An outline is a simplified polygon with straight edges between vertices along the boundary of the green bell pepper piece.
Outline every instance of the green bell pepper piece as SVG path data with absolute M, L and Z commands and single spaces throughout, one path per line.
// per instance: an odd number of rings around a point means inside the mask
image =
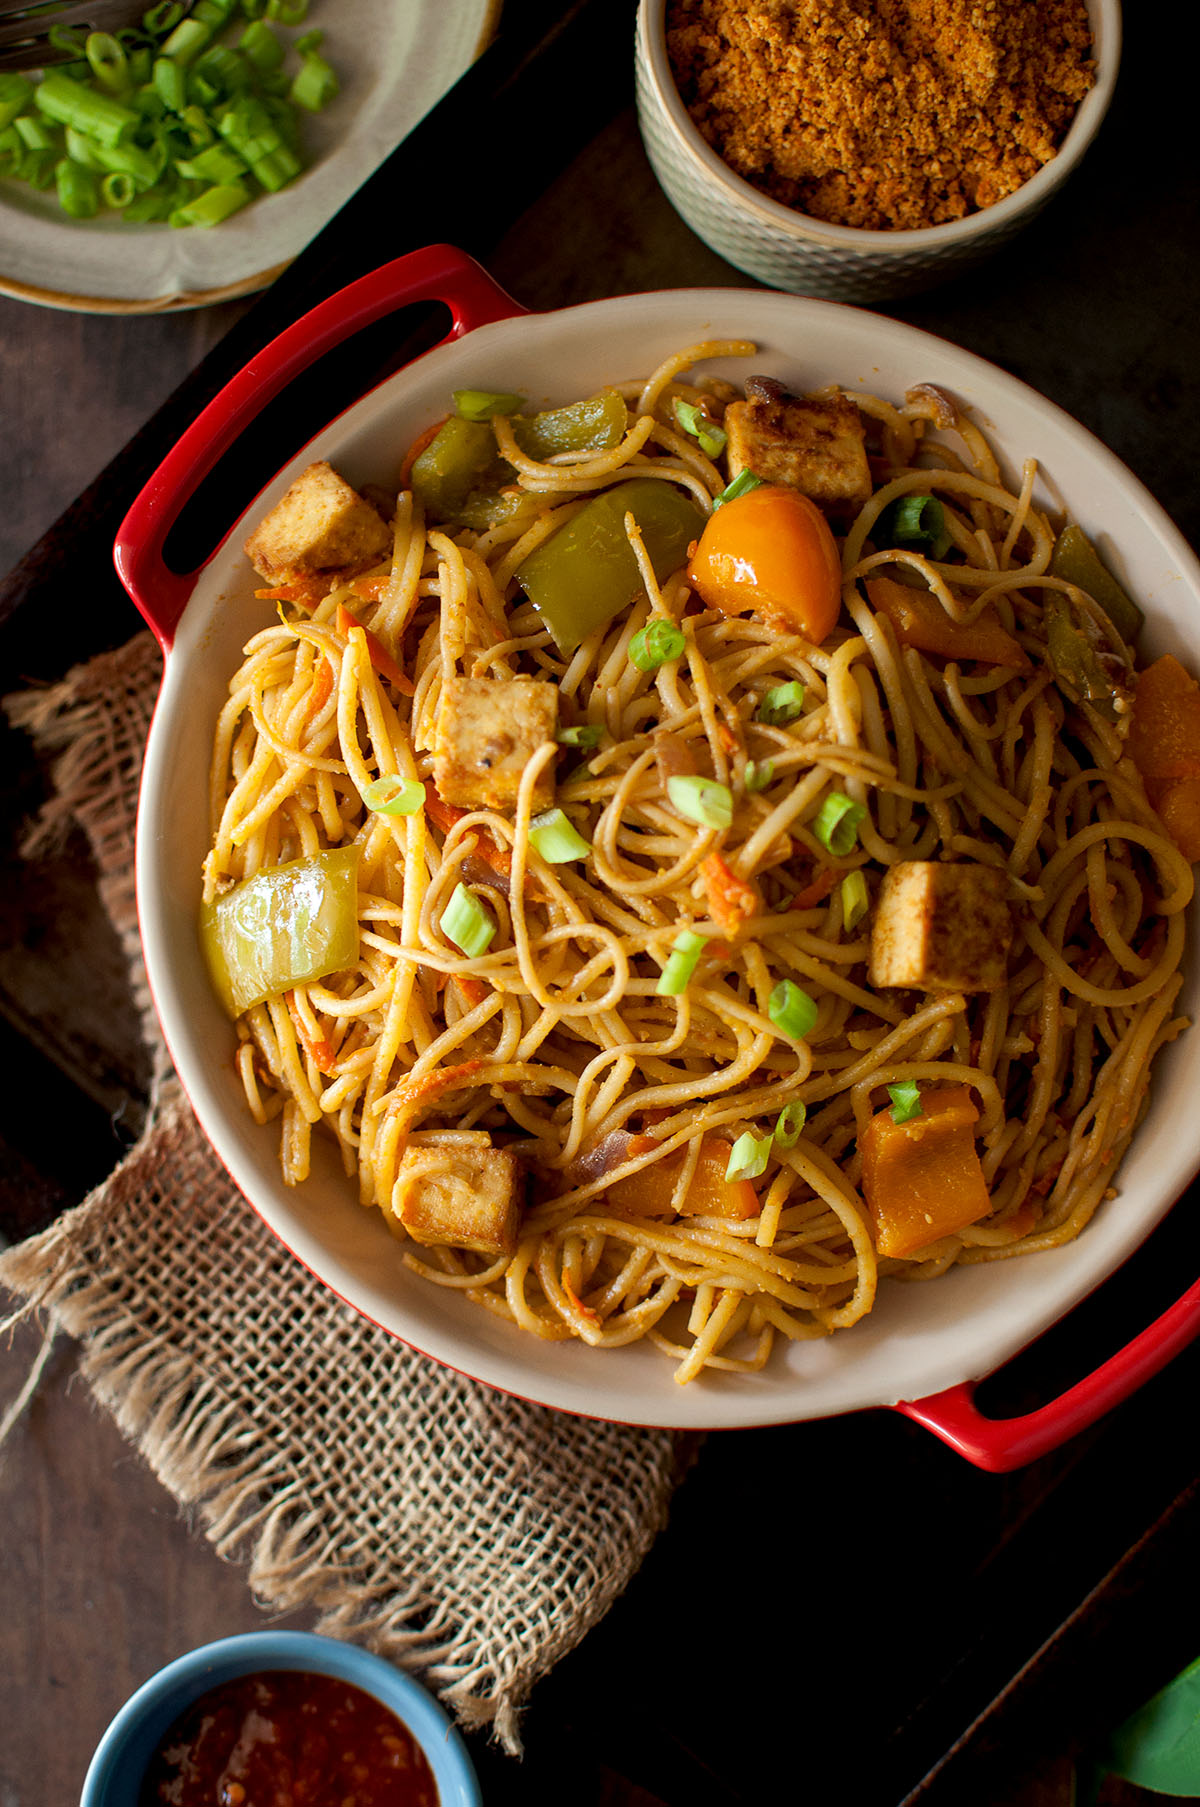
M 264 999 L 353 965 L 358 958 L 357 875 L 359 848 L 350 843 L 256 873 L 201 909 L 200 938 L 213 983 L 228 1014 L 235 1018 Z
M 1046 617 L 1048 661 L 1060 685 L 1071 698 L 1091 704 L 1107 720 L 1117 720 L 1119 700 L 1129 701 L 1130 695 L 1126 672 L 1119 658 L 1111 650 L 1095 646 L 1087 635 L 1086 628 L 1075 620 L 1064 598 L 1056 594 L 1047 606 Z
M 501 492 L 516 482 L 515 468 L 499 455 L 490 421 L 466 420 L 456 415 L 449 418 L 414 461 L 411 476 L 412 489 L 431 519 L 481 531 L 509 517 L 516 505 Z M 598 453 L 618 445 L 628 422 L 627 406 L 618 391 L 609 389 L 585 400 L 528 416 L 510 416 L 517 443 L 527 455 L 542 462 L 559 453 Z
M 643 589 L 640 569 L 624 530 L 624 514 L 633 513 L 656 577 L 660 583 L 685 562 L 689 546 L 702 532 L 706 517 L 695 502 L 669 482 L 644 477 L 628 481 L 600 493 L 521 563 L 515 574 L 517 582 L 534 605 L 561 653 L 572 654 L 589 634 L 614 618 L 631 604 Z
M 1104 611 L 1127 645 L 1135 644 L 1144 619 L 1143 613 L 1109 571 L 1080 527 L 1071 523 L 1057 538 L 1050 561 L 1049 574 L 1075 585 L 1087 593 Z

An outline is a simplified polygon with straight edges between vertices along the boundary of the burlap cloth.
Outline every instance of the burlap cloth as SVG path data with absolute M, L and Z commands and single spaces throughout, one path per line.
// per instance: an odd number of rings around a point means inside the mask
M 79 822 L 92 845 L 102 897 L 124 944 L 157 1071 L 147 1130 L 107 1181 L 48 1229 L 0 1255 L 0 1280 L 22 1300 L 8 1324 L 37 1311 L 81 1344 L 81 1365 L 93 1392 L 179 1503 L 195 1514 L 218 1553 L 245 1566 L 254 1598 L 268 1611 L 314 1608 L 316 1629 L 363 1643 L 421 1676 L 467 1728 L 490 1724 L 507 1750 L 519 1752 L 518 1712 L 537 1680 L 597 1622 L 629 1581 L 666 1519 L 669 1500 L 693 1446 L 673 1433 L 588 1422 L 505 1397 L 418 1356 L 359 1315 L 310 1277 L 234 1188 L 209 1148 L 171 1071 L 149 1004 L 134 913 L 133 844 L 138 775 L 162 662 L 149 633 L 70 672 L 60 685 L 6 699 L 5 710 L 53 759 L 53 795 L 26 843 L 31 857 L 45 852 L 69 823 Z

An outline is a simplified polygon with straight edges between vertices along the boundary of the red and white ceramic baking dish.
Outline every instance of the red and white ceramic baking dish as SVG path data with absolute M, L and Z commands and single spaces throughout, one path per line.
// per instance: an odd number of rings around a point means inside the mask
M 1174 651 L 1200 670 L 1200 565 L 1154 499 L 1101 444 L 1051 403 L 980 359 L 899 322 L 840 305 L 758 290 L 718 289 L 630 295 L 545 314 L 526 313 L 465 255 L 441 245 L 395 260 L 322 303 L 262 351 L 201 414 L 144 489 L 121 527 L 115 553 L 120 576 L 166 653 L 165 673 L 145 759 L 137 842 L 138 904 L 150 982 L 171 1053 L 202 1125 L 239 1188 L 299 1259 L 343 1298 L 405 1342 L 486 1383 L 561 1410 L 652 1426 L 726 1428 L 789 1422 L 872 1407 L 893 1407 L 923 1423 L 976 1464 L 1000 1471 L 1032 1460 L 1095 1420 L 1162 1367 L 1200 1329 L 1200 1283 L 1081 1384 L 1028 1417 L 999 1421 L 980 1415 L 973 1387 L 1096 1288 L 1149 1234 L 1200 1168 L 1200 1030 L 1185 1035 L 1161 1057 L 1149 1111 L 1119 1175 L 1119 1191 L 1074 1245 L 1032 1257 L 958 1269 L 931 1285 L 888 1284 L 866 1322 L 826 1341 L 780 1348 L 765 1373 L 712 1375 L 681 1389 L 668 1362 L 648 1345 L 601 1353 L 580 1344 L 544 1344 L 407 1272 L 379 1213 L 362 1209 L 333 1156 L 293 1191 L 279 1179 L 275 1129 L 259 1130 L 246 1112 L 231 1062 L 233 1034 L 208 984 L 195 932 L 207 822 L 206 785 L 212 727 L 244 642 L 272 615 L 240 550 L 245 533 L 313 457 L 329 458 L 353 483 L 394 483 L 403 453 L 418 432 L 444 414 L 456 386 L 523 391 L 535 405 L 564 401 L 649 371 L 673 349 L 714 337 L 753 339 L 761 349 L 753 365 L 806 390 L 828 382 L 898 397 L 914 382 L 939 382 L 974 410 L 1014 469 L 1029 455 L 1040 460 L 1046 504 L 1069 509 L 1091 533 L 1148 614 L 1145 652 Z M 332 346 L 405 305 L 428 299 L 445 303 L 452 322 L 447 338 L 333 419 L 278 472 L 200 570 L 178 575 L 164 564 L 164 540 L 188 497 L 269 400 Z M 1196 1015 L 1195 961 L 1183 1006 Z

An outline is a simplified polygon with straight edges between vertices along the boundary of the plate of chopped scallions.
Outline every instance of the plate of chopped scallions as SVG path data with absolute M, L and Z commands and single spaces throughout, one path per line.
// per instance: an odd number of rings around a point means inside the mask
M 0 72 L 0 293 L 49 305 L 94 312 L 151 312 L 202 305 L 250 292 L 273 279 L 462 74 L 490 37 L 499 0 L 458 0 L 452 9 L 430 0 L 194 0 L 156 0 L 134 28 L 113 34 L 67 29 L 53 34 L 62 59 L 43 70 Z

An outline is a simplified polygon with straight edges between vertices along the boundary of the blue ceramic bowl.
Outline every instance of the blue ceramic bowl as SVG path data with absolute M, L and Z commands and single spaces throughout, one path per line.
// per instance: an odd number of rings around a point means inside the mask
M 135 1807 L 146 1767 L 168 1728 L 201 1694 L 226 1681 L 257 1671 L 294 1670 L 333 1676 L 359 1687 L 387 1707 L 405 1724 L 423 1750 L 437 1783 L 439 1807 L 482 1807 L 482 1794 L 464 1742 L 442 1708 L 417 1681 L 365 1649 L 315 1634 L 286 1631 L 261 1631 L 235 1636 L 205 1645 L 174 1660 L 146 1681 L 123 1706 L 105 1732 L 87 1772 L 79 1807 Z

